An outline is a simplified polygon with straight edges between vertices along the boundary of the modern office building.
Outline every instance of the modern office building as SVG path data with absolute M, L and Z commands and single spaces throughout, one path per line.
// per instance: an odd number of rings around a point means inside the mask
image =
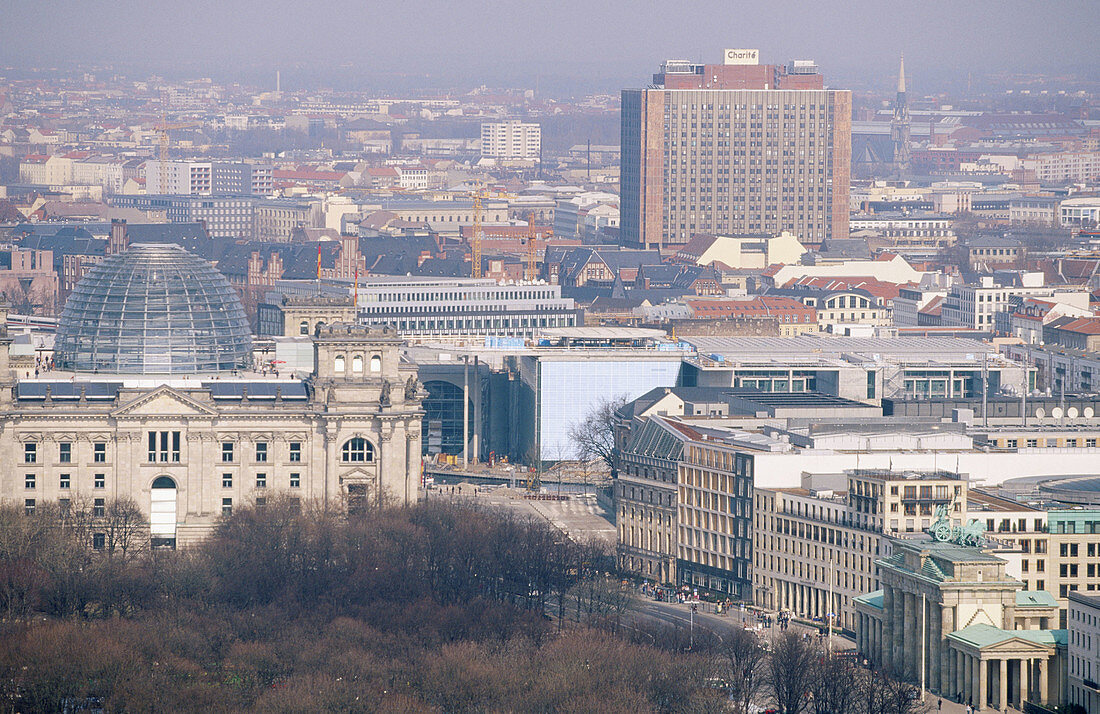
M 501 122 L 481 123 L 481 156 L 487 158 L 511 160 L 536 160 L 540 157 L 541 147 L 541 126 L 537 123 L 530 123 L 517 120 L 510 120 Z
M 757 50 L 727 50 L 723 64 L 702 64 L 671 60 L 664 62 L 649 88 L 622 90 L 621 230 L 623 244 L 651 247 L 684 245 L 696 234 L 776 234 L 788 229 L 804 242 L 819 244 L 827 238 L 848 238 L 850 160 L 851 92 L 827 89 L 813 62 L 796 61 L 784 66 L 760 64 Z
M 1093 594 L 1074 592 L 1069 595 L 1068 640 L 1068 703 L 1082 707 L 1085 712 L 1100 711 L 1100 636 L 1100 594 Z
M 173 195 L 150 195 L 117 195 L 110 198 L 111 205 L 126 208 L 133 208 L 148 212 L 164 212 L 170 223 L 187 223 L 202 222 L 210 236 L 216 238 L 251 239 L 254 234 L 254 198 L 249 196 Z
M 947 471 L 893 471 L 886 469 L 853 469 L 840 474 L 807 474 L 800 489 L 755 489 L 753 593 L 756 604 L 775 610 L 787 609 L 800 616 L 822 620 L 833 612 L 836 625 L 852 631 L 856 630 L 855 598 L 879 586 L 875 559 L 887 555 L 889 537 L 919 532 L 918 524 L 930 524 L 938 507 L 946 508 L 951 525 L 961 526 L 966 523 L 967 478 Z
M 1027 371 L 1022 365 L 1000 358 L 989 345 L 976 340 L 951 338 L 818 336 L 805 334 L 795 337 L 687 337 L 683 340 L 696 348 L 696 354 L 685 357 L 684 386 L 697 386 L 753 388 L 768 392 L 818 392 L 860 401 L 890 398 L 981 397 L 984 388 L 992 396 L 1010 388 L 1018 395 L 1024 387 Z
M 110 499 L 133 498 L 150 519 L 151 544 L 167 546 L 192 542 L 208 534 L 220 517 L 242 503 L 262 503 L 273 494 L 334 507 L 358 508 L 385 501 L 414 502 L 420 482 L 422 398 L 415 365 L 401 359 L 402 340 L 393 329 L 346 324 L 325 325 L 311 337 L 315 367 L 306 376 L 275 376 L 270 369 L 258 374 L 240 318 L 244 308 L 223 278 L 208 265 L 174 246 L 135 246 L 98 264 L 75 290 L 57 334 L 55 362 L 59 369 L 32 380 L 12 374 L 7 333 L 0 335 L 0 413 L 6 425 L 0 436 L 0 458 L 10 466 L 0 478 L 0 497 L 31 512 L 48 502 L 59 502 L 63 508 L 87 501 L 91 508 L 93 543 L 103 543 L 100 520 Z
M 561 297 L 561 286 L 535 283 L 502 284 L 490 278 L 445 278 L 371 275 L 360 279 L 358 283 L 334 280 L 310 281 L 278 281 L 259 309 L 262 334 L 286 334 L 274 331 L 284 327 L 287 322 L 275 313 L 283 309 L 283 296 L 307 296 L 357 297 L 358 323 L 373 326 L 390 325 L 411 341 L 484 341 L 486 337 L 505 337 L 534 338 L 541 329 L 576 326 L 577 312 L 572 299 Z

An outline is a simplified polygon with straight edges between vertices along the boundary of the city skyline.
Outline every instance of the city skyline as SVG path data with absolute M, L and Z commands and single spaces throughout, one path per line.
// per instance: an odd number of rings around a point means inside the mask
M 804 8 L 795 3 L 735 7 L 703 1 L 672 17 L 652 3 L 637 7 L 614 1 L 594 7 L 570 1 L 547 6 L 477 10 L 463 4 L 429 3 L 415 15 L 343 2 L 304 6 L 281 3 L 259 7 L 239 0 L 232 4 L 172 6 L 157 3 L 135 8 L 61 3 L 67 23 L 54 23 L 29 4 L 4 2 L 0 11 L 6 18 L 0 61 L 16 69 L 106 64 L 132 72 L 209 75 L 225 81 L 261 81 L 282 69 L 285 89 L 382 85 L 445 86 L 478 78 L 480 83 L 544 85 L 549 90 L 573 85 L 608 90 L 619 87 L 668 58 L 700 60 L 722 47 L 757 47 L 766 62 L 786 58 L 814 59 L 837 84 L 889 90 L 900 51 L 909 57 L 912 91 L 928 91 L 961 78 L 1023 72 L 1074 75 L 1086 81 L 1097 73 L 1097 61 L 1088 50 L 1088 37 L 1097 25 L 1087 3 L 1068 1 L 1038 5 L 1018 3 L 1013 12 L 989 3 L 860 3 Z M 698 22 L 725 13 L 728 22 Z M 39 42 L 45 34 L 56 41 Z M 436 22 L 416 22 L 426 16 Z

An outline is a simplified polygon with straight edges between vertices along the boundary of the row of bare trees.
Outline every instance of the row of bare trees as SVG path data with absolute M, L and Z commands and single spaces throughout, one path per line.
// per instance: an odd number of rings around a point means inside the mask
M 348 514 L 271 498 L 260 508 L 237 508 L 201 546 L 175 551 L 148 548 L 148 526 L 133 503 L 69 504 L 69 511 L 42 504 L 32 515 L 8 506 L 0 509 L 0 711 L 49 712 L 102 706 L 110 710 L 229 711 L 493 711 L 718 712 L 726 710 L 723 693 L 707 685 L 700 656 L 631 642 L 616 631 L 633 605 L 633 596 L 608 569 L 614 562 L 601 548 L 573 544 L 543 521 L 525 520 L 463 504 L 442 501 Z
M 770 642 L 748 630 L 736 629 L 720 632 L 697 627 L 693 635 L 678 627 L 635 621 L 630 629 L 630 638 L 637 642 L 650 642 L 662 649 L 693 654 L 702 679 L 724 694 L 730 710 L 737 714 L 754 714 L 764 708 L 772 708 L 784 714 L 918 714 L 930 708 L 921 702 L 914 687 L 879 672 L 861 667 L 849 659 L 827 653 L 819 638 L 791 630 L 778 633 Z

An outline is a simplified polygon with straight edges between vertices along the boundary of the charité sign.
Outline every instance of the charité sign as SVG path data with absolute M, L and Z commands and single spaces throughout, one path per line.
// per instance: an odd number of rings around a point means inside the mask
M 759 63 L 759 49 L 724 49 L 724 64 L 729 65 L 754 65 Z

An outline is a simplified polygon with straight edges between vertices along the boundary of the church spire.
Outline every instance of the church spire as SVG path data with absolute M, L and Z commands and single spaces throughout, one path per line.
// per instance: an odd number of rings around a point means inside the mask
M 900 57 L 897 91 L 899 93 L 905 93 L 906 89 L 904 63 L 904 54 L 902 53 Z

